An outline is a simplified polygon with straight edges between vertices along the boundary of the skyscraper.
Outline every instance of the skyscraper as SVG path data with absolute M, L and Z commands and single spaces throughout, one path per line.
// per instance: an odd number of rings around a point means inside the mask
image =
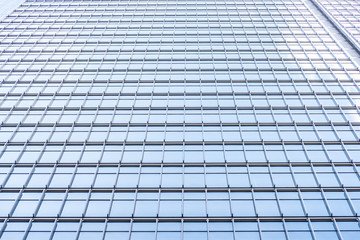
M 29 0 L 16 7 L 0 23 L 0 240 L 70 240 L 74 239 L 85 240 L 280 240 L 284 239 L 353 240 L 360 238 L 359 216 L 360 210 L 360 131 L 359 56 L 357 45 L 359 22 L 359 5 L 347 0 L 350 14 L 340 7 L 341 1 L 309 0 L 145 0 L 110 1 L 94 0 Z M 332 10 L 326 2 L 339 4 Z

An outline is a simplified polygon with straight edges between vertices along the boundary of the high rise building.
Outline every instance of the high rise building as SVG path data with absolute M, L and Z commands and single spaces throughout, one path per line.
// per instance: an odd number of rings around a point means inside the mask
M 353 240 L 360 239 L 359 215 L 360 211 L 360 89 L 358 83 L 360 79 L 358 43 L 359 35 L 359 5 L 358 1 L 322 0 L 103 0 L 39 0 L 15 1 L 4 1 L 0 32 L 0 240 L 9 240 L 274 240 Z

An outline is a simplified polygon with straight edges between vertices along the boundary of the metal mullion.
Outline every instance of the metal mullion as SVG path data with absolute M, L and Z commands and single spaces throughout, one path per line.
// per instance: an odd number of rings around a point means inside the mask
M 349 204 L 353 214 L 356 216 L 358 216 L 359 213 L 357 211 L 352 201 L 354 200 L 349 196 L 348 191 L 344 186 L 343 190 L 344 194 L 347 199 L 348 204 Z
M 115 105 L 113 108 L 113 113 L 112 118 L 109 124 L 112 126 L 113 121 L 117 112 L 117 107 L 119 103 L 121 94 L 118 94 L 117 99 L 116 107 Z M 102 107 L 98 107 L 98 112 L 101 108 Z M 107 138 L 109 134 L 110 133 L 108 133 Z
M 158 239 L 158 231 L 159 219 L 157 219 L 159 218 L 155 219 L 155 230 L 154 231 L 155 235 L 155 239 Z M 160 197 L 159 198 L 160 200 Z
M 164 175 L 163 170 L 163 165 L 164 165 L 162 161 L 161 160 L 160 167 L 160 176 L 159 189 L 162 187 L 163 173 Z
M 180 219 L 181 227 L 180 231 L 181 235 L 181 238 L 179 239 L 184 239 L 184 218 L 183 218 Z M 182 199 L 182 202 L 184 202 L 184 196 Z M 183 195 L 183 190 L 182 192 L 182 197 Z M 183 215 L 181 216 L 183 217 Z
M 255 202 L 254 189 L 252 185 L 252 183 L 250 187 L 251 189 L 250 191 L 252 199 L 250 200 L 252 200 L 252 204 L 254 208 L 255 212 L 255 216 L 257 219 L 258 222 L 260 218 L 259 217 L 259 216 Z M 260 239 L 261 237 L 260 224 L 258 224 Z M 248 171 L 248 175 L 250 175 L 249 173 L 249 169 Z
M 313 162 L 311 162 L 309 166 L 311 170 L 311 174 L 312 173 L 317 184 L 317 186 L 321 191 L 322 189 L 322 187 L 319 180 L 318 179 L 316 172 L 313 165 Z
M 13 205 L 7 216 L 8 219 L 9 217 L 9 220 L 12 216 L 19 203 L 20 200 L 24 192 L 24 188 L 20 189 L 16 192 L 18 192 L 17 198 L 16 196 L 16 200 L 14 197 L 14 201 L 15 200 Z
M 306 206 L 304 200 L 302 196 L 302 189 L 299 188 L 297 184 L 296 189 L 297 191 L 296 192 L 298 193 L 298 197 L 302 205 L 302 209 L 304 210 L 305 216 L 307 218 L 308 218 L 308 214 L 309 214 L 306 208 Z
M 283 227 L 285 228 L 285 224 L 283 223 L 284 221 L 284 216 L 283 212 L 281 208 L 280 201 L 278 194 L 278 190 L 274 187 L 274 191 L 273 189 L 275 195 L 275 199 L 277 204 L 277 206 L 279 210 L 281 221 L 282 219 Z M 287 239 L 289 239 L 288 237 L 288 233 L 287 235 L 286 230 L 284 229 L 286 236 Z M 271 172 L 269 169 L 269 173 L 271 174 Z
M 47 190 L 45 188 L 44 190 L 43 188 L 42 193 L 39 199 L 37 199 L 38 201 L 37 207 L 35 209 L 32 215 L 32 219 L 33 217 L 34 219 L 37 214 L 40 208 L 40 207 L 42 204 L 44 200 L 45 194 Z M 25 238 L 23 239 L 25 240 Z
M 150 117 L 151 107 L 153 103 L 154 96 L 154 92 L 152 91 L 151 95 L 149 97 L 150 100 L 149 107 L 147 110 L 148 110 L 147 115 L 147 119 L 145 123 L 144 123 L 146 128 L 145 128 L 146 130 L 145 137 L 144 141 L 146 141 L 146 138 L 148 133 L 149 121 Z M 138 85 L 138 89 L 139 89 L 140 83 L 139 81 Z M 166 111 L 167 113 L 167 110 Z M 165 123 L 166 125 L 166 122 Z
M 263 237 L 263 233 L 261 229 L 260 218 L 259 219 L 257 215 L 256 224 L 257 222 L 258 232 L 260 239 L 265 239 Z M 255 214 L 258 215 L 258 213 Z
M 120 174 L 120 170 L 122 166 L 122 164 L 120 163 L 116 164 L 118 165 L 117 167 L 117 171 L 116 175 L 117 175 L 115 179 L 115 182 L 113 187 L 116 188 L 117 183 L 119 179 Z M 106 144 L 105 146 L 106 143 L 104 143 L 103 153 L 105 149 Z M 122 156 L 121 156 L 120 161 L 122 160 Z M 123 152 L 125 151 L 122 151 L 122 155 L 123 155 Z M 123 148 L 124 150 L 124 145 L 123 144 Z M 111 211 L 111 206 L 110 209 Z
M 267 104 L 271 109 L 271 105 L 269 101 L 269 97 L 268 92 L 265 91 L 265 95 L 264 95 L 266 99 Z M 283 94 L 280 94 L 282 95 L 278 95 L 282 97 L 282 101 L 283 99 L 285 103 L 285 99 Z
M 135 195 L 134 200 L 133 198 L 134 204 L 133 211 L 131 215 L 132 221 L 133 221 L 135 217 L 134 216 L 135 211 L 138 200 L 138 193 L 139 189 L 137 189 L 139 188 L 135 189 Z
M 293 120 L 293 124 L 295 131 L 295 133 L 300 141 L 300 145 L 301 143 L 304 147 L 304 144 L 299 130 L 296 122 L 294 121 Z M 305 150 L 306 155 L 307 158 L 309 159 L 308 155 Z M 304 148 L 303 146 L 304 150 L 306 149 Z M 283 141 L 282 142 L 283 144 Z
M 157 192 L 158 193 L 157 204 L 157 211 L 156 216 L 157 220 L 159 218 L 159 214 L 161 199 L 161 191 L 162 193 L 160 186 L 159 187 L 159 188 Z M 155 230 L 156 233 L 155 234 L 157 237 L 157 231 Z M 154 229 L 157 229 L 157 225 L 156 228 Z
M 32 219 L 28 220 L 28 224 L 24 232 L 23 237 L 23 238 L 21 239 L 26 240 L 27 237 L 31 228 L 31 226 L 34 220 L 34 218 L 30 218 Z
M 39 128 L 39 122 L 37 122 L 33 128 L 32 130 L 32 134 L 30 136 L 27 140 L 28 143 L 30 140 L 34 135 L 35 134 L 37 134 L 35 133 L 39 131 L 37 131 Z M 54 131 L 55 125 L 56 124 L 54 124 L 52 132 Z M 39 160 L 40 155 L 38 158 Z M 21 125 L 21 122 L 20 123 Z
M 273 178 L 272 170 L 269 164 L 269 162 L 267 159 L 267 165 L 266 165 L 268 172 L 268 174 L 271 180 L 272 186 L 274 189 L 274 191 L 276 191 L 276 187 L 275 182 Z M 263 145 L 263 149 L 265 151 L 263 152 L 267 152 L 265 150 Z M 280 209 L 280 205 L 278 204 L 279 209 Z M 265 157 L 266 155 L 266 153 L 265 153 Z
M 233 231 L 234 237 L 236 236 L 234 222 L 233 223 L 234 213 L 232 203 L 233 198 L 232 198 L 231 194 L 232 192 L 230 187 L 228 183 L 228 187 L 227 191 L 229 198 L 229 204 L 230 212 L 231 216 L 230 216 L 232 219 Z M 226 169 L 226 173 L 227 175 L 227 171 Z
M 20 158 L 21 158 L 24 153 L 24 151 L 25 151 L 28 144 L 28 142 L 25 142 L 23 145 L 22 150 L 21 150 L 19 155 L 15 161 L 14 162 L 16 165 L 18 161 Z M 5 144 L 8 146 L 10 142 L 10 140 L 8 140 Z M 15 131 L 16 133 L 18 128 L 19 128 L 19 125 L 18 123 L 17 128 Z M 11 139 L 13 137 L 12 135 Z
M 79 167 L 78 162 L 79 164 L 79 160 L 78 160 L 73 169 L 74 169 L 72 175 L 71 180 L 70 178 L 69 184 L 67 188 L 69 190 L 71 187 L 73 183 L 76 176 L 78 167 Z
M 14 108 L 18 108 L 18 106 L 22 101 L 26 99 L 26 97 L 25 99 L 26 95 L 25 92 L 22 92 L 18 98 L 16 102 L 11 108 L 10 110 L 13 111 Z M 33 101 L 31 105 L 28 107 L 26 107 L 27 109 L 32 107 L 34 104 L 34 103 L 38 101 L 40 97 L 40 93 L 37 94 L 37 95 L 33 97 Z M 20 81 L 18 81 L 14 83 L 14 86 L 9 92 L 16 88 L 19 82 Z M 3 102 L 6 102 L 8 100 L 7 97 L 8 96 L 13 94 L 10 93 L 5 95 L 6 98 L 4 98 Z
M 102 238 L 100 239 L 105 240 L 107 227 L 109 220 L 107 217 L 104 222 L 105 226 L 104 224 L 104 228 L 102 232 Z M 110 205 L 111 203 L 112 205 L 112 199 L 111 201 Z M 110 206 L 111 209 L 111 205 Z
M 94 187 L 95 183 L 96 180 L 98 176 L 99 176 L 101 175 L 97 173 L 99 173 L 99 169 L 100 167 L 98 162 L 96 165 L 96 167 L 93 180 L 92 179 L 92 184 L 90 186 L 91 189 Z
M 91 189 L 87 189 L 86 192 L 88 193 L 86 201 L 84 210 L 81 217 L 81 224 L 85 216 L 86 212 L 88 209 L 90 200 L 93 190 Z M 81 227 L 82 226 L 79 226 L 79 230 Z M 77 239 L 79 236 L 78 234 Z
M 274 124 L 276 126 L 277 130 L 277 131 L 280 137 L 280 130 L 278 128 L 278 124 L 276 120 L 273 107 L 270 105 L 270 108 L 269 108 L 272 119 L 273 119 L 273 123 L 271 124 Z M 288 111 L 289 113 L 289 110 Z
M 283 218 L 282 217 L 281 222 L 282 222 L 285 234 L 287 240 L 290 240 L 291 238 L 290 239 L 286 224 L 286 220 Z
M 53 237 L 55 233 L 56 228 L 59 221 L 58 217 L 57 219 L 56 217 L 53 221 L 53 226 L 51 230 L 50 229 L 50 234 L 49 239 L 53 239 Z
M 204 190 L 207 190 L 208 186 L 207 185 L 207 180 L 209 176 L 208 177 L 207 169 L 208 165 L 207 167 L 207 162 L 205 158 L 205 154 L 204 141 L 202 145 L 202 155 L 204 160 L 203 165 L 203 172 L 204 186 Z M 184 167 L 184 172 L 185 170 L 185 165 Z M 206 194 L 206 198 L 207 200 L 207 195 Z M 206 210 L 207 209 L 207 205 L 206 206 Z M 208 203 L 207 202 L 206 200 L 206 204 Z M 208 214 L 207 215 L 208 217 Z
M 13 173 L 16 165 L 14 162 L 11 167 L 10 166 L 9 170 L 4 178 L 5 179 L 1 182 L 4 183 L 0 186 L 3 188 L 5 184 L 6 185 L 7 182 Z
M 36 167 L 36 163 L 37 162 L 33 163 L 32 168 L 28 175 L 27 180 L 26 178 L 24 185 L 23 183 L 23 187 L 27 186 L 27 185 L 32 177 L 34 173 Z M 15 170 L 15 167 L 14 168 Z
M 134 218 L 131 218 L 130 221 L 130 227 L 128 233 L 129 233 L 128 236 L 127 240 L 131 240 L 132 230 L 133 228 Z
M 58 163 L 55 163 L 51 172 L 50 173 L 49 179 L 46 185 L 45 184 L 45 188 L 46 190 L 49 186 L 52 180 L 55 175 L 55 173 L 58 167 L 59 167 Z
M 87 129 L 88 127 L 87 135 L 86 139 L 84 141 L 83 146 L 84 144 L 83 150 L 84 152 L 85 147 L 88 142 L 90 136 L 94 127 L 94 123 L 93 122 L 89 125 L 91 126 L 86 126 Z M 74 134 L 75 134 L 77 133 L 73 131 L 75 127 L 72 129 L 71 136 Z M 84 128 L 85 128 L 85 126 L 76 126 L 81 128 L 79 129 Z M 80 111 L 79 114 L 80 116 Z M 75 125 L 75 122 L 74 123 Z
M 106 230 L 107 226 L 107 223 L 109 219 L 108 219 L 110 216 L 113 206 L 114 199 L 115 193 L 115 186 L 112 191 L 112 196 L 110 200 L 110 205 L 109 210 L 106 216 L 106 223 L 103 236 L 105 237 Z
M 209 218 L 208 218 L 204 221 L 206 221 L 206 225 L 207 231 L 206 229 L 207 233 L 207 239 L 210 239 L 210 228 L 209 221 L 210 223 Z
M 235 229 L 236 229 L 235 224 L 235 222 L 233 216 L 232 216 L 231 220 L 230 218 L 232 227 L 233 239 L 235 240 L 239 238 L 236 237 L 237 233 Z M 233 214 L 233 212 L 230 213 Z M 231 208 L 231 203 L 230 206 Z
M 83 103 L 80 105 L 82 106 L 76 107 L 78 111 L 77 115 L 76 116 L 75 120 L 72 124 L 72 128 L 70 132 L 72 133 L 74 126 L 77 122 L 78 119 L 81 114 L 81 113 L 83 110 Z M 77 96 L 72 94 L 74 93 L 72 93 L 68 96 L 68 100 L 66 104 L 66 105 L 63 106 L 63 109 L 62 116 L 64 116 L 65 110 L 71 110 L 69 111 L 73 110 L 68 108 L 70 107 L 66 106 L 70 103 L 73 96 Z M 67 108 L 69 109 L 64 109 Z
M 208 189 L 205 188 L 204 190 L 205 198 L 205 203 L 206 215 L 205 219 L 206 217 L 207 227 L 207 236 L 209 240 L 209 229 L 208 222 L 209 218 L 208 209 L 208 201 L 209 203 L 208 194 Z
M 343 240 L 345 238 L 343 238 L 340 230 L 338 226 L 337 222 L 335 218 L 332 218 L 332 222 L 335 229 L 335 233 L 336 231 L 338 238 L 339 236 L 339 240 Z
M 323 140 L 320 134 L 319 133 L 319 132 L 316 127 L 316 126 L 312 120 L 311 123 L 312 125 L 311 126 L 314 133 L 315 131 L 316 137 L 317 135 L 318 140 L 323 147 L 324 142 L 323 144 Z M 310 116 L 307 111 L 308 110 L 305 110 L 308 115 L 309 116 Z
M 78 227 L 76 234 L 76 239 L 79 239 L 81 231 L 80 230 L 82 227 L 82 225 L 84 221 L 84 212 L 83 215 L 79 220 L 78 223 L 79 224 Z
M 323 199 L 320 200 L 324 201 L 325 205 L 325 206 L 327 210 L 330 215 L 331 219 L 333 217 L 333 213 L 332 212 L 326 196 L 324 192 L 324 189 L 323 188 L 319 188 L 319 190 Z
M 305 217 L 308 219 L 306 219 L 310 232 L 311 235 L 313 240 L 317 240 L 314 229 L 313 230 L 312 224 L 312 220 L 307 216 Z

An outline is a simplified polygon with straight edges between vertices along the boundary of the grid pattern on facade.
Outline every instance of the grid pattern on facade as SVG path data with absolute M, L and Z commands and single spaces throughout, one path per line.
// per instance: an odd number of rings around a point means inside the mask
M 334 18 L 340 25 L 344 29 L 349 33 L 356 42 L 359 49 L 360 47 L 360 4 L 358 1 L 350 0 L 342 0 L 344 1 L 336 0 L 317 0 Z
M 301 0 L 249 0 L 177 1 L 173 0 L 103 1 L 75 0 L 71 1 L 27 1 L 0 23 L 0 239 L 55 240 L 63 239 L 192 240 L 218 239 L 231 240 L 331 239 L 354 240 L 360 235 L 359 217 L 360 211 L 360 109 L 359 69 Z

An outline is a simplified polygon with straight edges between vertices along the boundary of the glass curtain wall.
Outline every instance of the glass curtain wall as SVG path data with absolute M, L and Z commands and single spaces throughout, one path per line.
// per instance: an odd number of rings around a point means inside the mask
M 57 1 L 29 1 L 25 2 L 0 23 L 0 239 L 53 240 L 115 240 L 294 240 L 303 239 L 326 240 L 353 240 L 359 238 L 360 188 L 360 119 L 359 68 L 302 0 L 189 0 Z

